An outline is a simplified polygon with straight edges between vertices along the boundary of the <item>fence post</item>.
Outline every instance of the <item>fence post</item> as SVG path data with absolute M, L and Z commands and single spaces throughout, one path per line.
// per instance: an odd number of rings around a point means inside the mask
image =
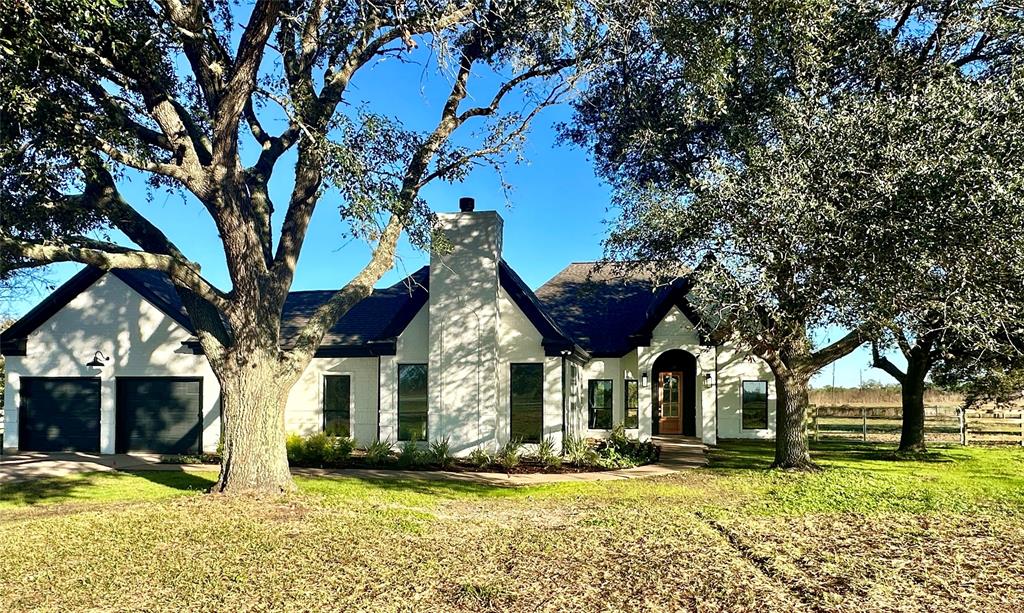
M 1020 416 L 1021 426 L 1021 446 L 1024 447 L 1024 410 L 1022 410 L 1019 415 Z
M 861 407 L 862 419 L 862 438 L 863 442 L 867 442 L 867 411 L 866 407 Z
M 958 408 L 957 413 L 959 422 L 961 445 L 967 445 L 967 423 L 966 410 L 962 408 Z
M 818 407 L 819 406 L 815 405 L 814 410 L 813 420 L 814 432 L 814 438 L 815 442 L 819 442 L 819 422 Z M 1024 445 L 1024 413 L 1022 413 L 1022 445 Z

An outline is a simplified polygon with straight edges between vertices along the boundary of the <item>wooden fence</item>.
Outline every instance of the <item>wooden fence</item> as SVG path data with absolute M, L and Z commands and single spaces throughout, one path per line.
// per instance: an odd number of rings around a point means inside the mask
M 1003 410 L 985 409 L 964 411 L 953 407 L 925 407 L 925 432 L 926 440 L 938 442 L 958 442 L 962 444 L 1014 444 L 1024 446 L 1024 409 L 1016 408 Z M 898 440 L 902 423 L 902 412 L 900 407 L 885 406 L 881 407 L 843 405 L 839 406 L 810 406 L 807 432 L 817 441 L 826 438 L 859 439 L 863 441 L 889 441 Z

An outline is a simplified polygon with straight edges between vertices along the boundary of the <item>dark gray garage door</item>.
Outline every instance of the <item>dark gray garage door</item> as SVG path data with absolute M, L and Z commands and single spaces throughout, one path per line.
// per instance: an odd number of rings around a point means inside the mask
M 202 413 L 202 380 L 198 378 L 119 378 L 117 380 L 117 418 L 115 447 L 118 453 L 137 452 L 148 452 L 166 454 L 198 453 L 201 449 Z
M 22 377 L 21 381 L 20 394 L 21 399 L 19 415 L 19 448 L 25 451 L 69 451 L 98 452 L 100 448 L 100 380 L 95 378 L 50 378 Z

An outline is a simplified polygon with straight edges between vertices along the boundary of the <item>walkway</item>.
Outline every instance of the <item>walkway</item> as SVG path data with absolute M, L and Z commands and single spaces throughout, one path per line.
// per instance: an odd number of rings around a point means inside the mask
M 501 473 L 404 470 L 349 468 L 334 469 L 294 468 L 292 473 L 300 476 L 433 481 L 454 481 L 480 484 L 521 486 L 554 483 L 620 480 L 663 476 L 682 470 L 706 465 L 705 447 L 698 439 L 666 436 L 653 438 L 662 449 L 659 463 L 635 468 L 596 472 L 548 474 L 544 473 L 510 475 Z M 0 455 L 0 485 L 17 481 L 93 472 L 160 470 L 195 472 L 209 472 L 218 470 L 216 465 L 187 464 L 160 464 L 158 454 L 104 455 L 84 453 L 55 453 L 25 452 L 12 455 Z

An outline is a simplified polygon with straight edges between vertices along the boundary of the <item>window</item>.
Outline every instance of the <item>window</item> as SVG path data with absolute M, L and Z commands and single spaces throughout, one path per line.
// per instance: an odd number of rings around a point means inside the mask
M 398 441 L 427 441 L 427 428 L 428 403 L 427 386 L 427 364 L 406 364 L 398 366 Z
M 331 435 L 347 437 L 351 436 L 350 425 L 350 393 L 351 387 L 349 375 L 330 375 L 324 377 L 323 410 L 324 421 L 323 426 L 324 432 Z
M 510 433 L 511 439 L 517 439 L 525 443 L 540 443 L 542 436 L 543 391 L 543 364 L 510 364 Z
M 768 381 L 742 381 L 742 398 L 741 417 L 743 429 L 767 429 L 768 409 Z
M 639 406 L 639 384 L 637 380 L 631 380 L 627 379 L 625 382 L 625 415 L 624 426 L 628 429 L 635 429 L 639 427 L 639 420 L 638 416 Z
M 589 416 L 589 429 L 612 429 L 612 414 L 613 380 L 590 380 L 588 394 Z

